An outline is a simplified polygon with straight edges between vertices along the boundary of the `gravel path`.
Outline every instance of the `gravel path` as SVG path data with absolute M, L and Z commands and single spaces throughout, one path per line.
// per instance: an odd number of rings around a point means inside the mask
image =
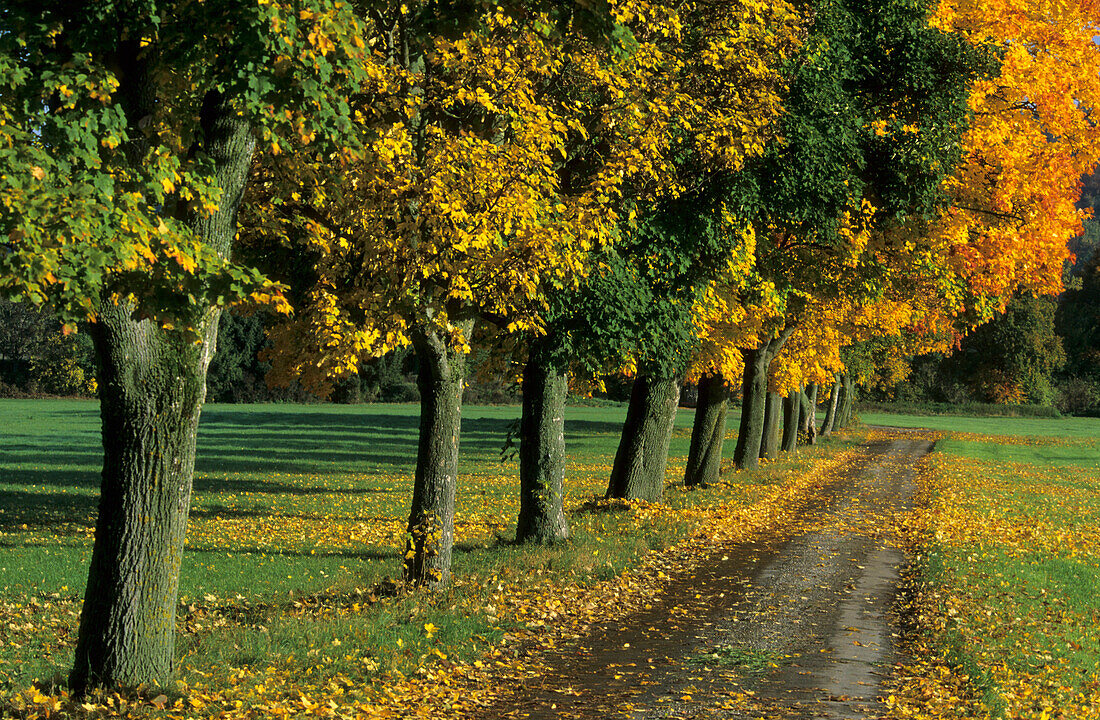
M 908 507 L 915 489 L 915 462 L 930 451 L 932 443 L 917 435 L 868 442 L 852 462 L 833 471 L 819 500 L 804 508 L 801 521 L 784 533 L 729 548 L 672 579 L 665 593 L 645 611 L 597 628 L 578 646 L 564 649 L 549 662 L 554 671 L 504 697 L 486 716 L 496 718 L 710 718 L 857 719 L 877 717 L 882 709 L 878 699 L 895 659 L 894 643 L 897 623 L 891 612 L 904 555 L 890 542 L 891 515 Z

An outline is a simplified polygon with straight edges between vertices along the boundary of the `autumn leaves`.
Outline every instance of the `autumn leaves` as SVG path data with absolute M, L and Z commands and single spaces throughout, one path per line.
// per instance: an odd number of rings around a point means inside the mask
M 0 18 L 0 291 L 57 308 L 68 324 L 91 319 L 104 369 L 105 490 L 166 509 L 165 534 L 130 533 L 126 513 L 104 518 L 102 568 L 119 567 L 121 556 L 178 557 L 190 488 L 195 434 L 219 307 L 241 302 L 267 304 L 285 315 L 272 332 L 274 378 L 318 387 L 401 344 L 417 349 L 424 409 L 406 566 L 409 581 L 438 586 L 449 572 L 462 388 L 470 349 L 522 372 L 530 406 L 521 473 L 533 542 L 563 539 L 560 419 L 567 375 L 592 382 L 602 373 L 631 372 L 639 384 L 608 494 L 658 498 L 662 489 L 670 419 L 684 377 L 744 386 L 740 466 L 756 462 L 766 392 L 786 393 L 913 347 L 943 346 L 1018 290 L 1056 289 L 1066 240 L 1079 226 L 1073 205 L 1076 176 L 1094 166 L 1099 145 L 1090 118 L 1100 87 L 1091 2 L 1002 7 L 825 0 L 800 6 L 754 0 L 452 3 L 257 2 L 20 7 Z M 158 682 L 172 674 L 170 633 L 92 658 L 79 682 Z M 112 578 L 113 597 L 88 603 L 127 628 L 174 604 L 174 582 L 159 583 L 142 608 L 127 602 L 143 578 Z M 112 632 L 87 616 L 82 638 Z M 725 433 L 716 423 L 699 441 L 720 442 Z

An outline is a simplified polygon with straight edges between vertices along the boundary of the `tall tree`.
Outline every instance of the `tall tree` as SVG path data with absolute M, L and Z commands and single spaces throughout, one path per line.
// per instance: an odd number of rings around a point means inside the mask
M 191 490 L 196 432 L 221 305 L 245 299 L 269 301 L 278 290 L 254 271 L 228 261 L 236 230 L 237 208 L 257 141 L 274 150 L 338 134 L 349 126 L 346 108 L 330 91 L 335 85 L 358 82 L 362 45 L 354 16 L 343 6 L 318 0 L 289 7 L 275 3 L 41 2 L 8 4 L 0 14 L 0 227 L 4 242 L 0 258 L 0 288 L 9 297 L 52 306 L 71 330 L 77 320 L 89 319 L 98 358 L 104 456 L 99 514 L 70 685 L 79 694 L 92 685 L 164 684 L 172 680 L 178 577 Z
M 465 353 L 471 336 L 459 326 L 478 318 L 512 333 L 543 333 L 546 289 L 569 289 L 586 273 L 586 259 L 593 248 L 610 243 L 629 222 L 620 201 L 626 188 L 667 186 L 681 143 L 705 145 L 713 154 L 740 157 L 758 143 L 758 129 L 778 112 L 778 96 L 754 90 L 771 82 L 771 70 L 752 52 L 744 63 L 728 42 L 707 50 L 705 62 L 734 59 L 753 103 L 727 103 L 723 119 L 703 118 L 700 98 L 711 99 L 720 90 L 735 99 L 743 97 L 738 86 L 697 94 L 692 86 L 710 82 L 710 75 L 684 73 L 689 56 L 680 41 L 686 32 L 676 3 L 617 2 L 564 4 L 515 1 L 490 5 L 473 0 L 454 3 L 416 2 L 377 8 L 368 70 L 382 80 L 378 92 L 354 100 L 357 122 L 370 137 L 365 158 L 346 172 L 326 173 L 323 163 L 307 158 L 294 176 L 297 186 L 276 192 L 282 177 L 268 172 L 265 188 L 280 198 L 260 220 L 263 235 L 282 237 L 311 257 L 310 280 L 295 318 L 276 332 L 275 372 L 323 386 L 330 377 L 353 372 L 362 358 L 413 341 L 416 347 L 443 344 Z M 417 502 L 410 514 L 407 578 L 416 583 L 437 587 L 446 580 L 449 551 L 422 534 L 418 517 L 432 515 L 445 527 L 450 510 Z M 417 471 L 434 490 L 416 498 L 451 498 L 455 477 L 440 464 Z M 757 32 L 766 46 L 784 34 Z M 436 444 L 429 426 L 421 442 Z M 700 117 L 705 133 L 689 132 Z M 769 18 L 767 7 L 754 11 Z
M 976 118 L 963 139 L 963 162 L 955 169 L 946 187 L 952 200 L 934 229 L 934 239 L 947 248 L 945 263 L 954 277 L 948 296 L 970 325 L 990 317 L 1018 293 L 1046 294 L 1059 292 L 1068 240 L 1081 232 L 1082 211 L 1076 209 L 1081 176 L 1093 172 L 1100 154 L 1100 130 L 1095 121 L 1100 95 L 1100 50 L 1094 42 L 1097 3 L 1087 0 L 1051 4 L 1042 2 L 992 2 L 980 7 L 952 0 L 939 4 L 935 18 L 940 27 L 1002 48 L 1003 56 L 999 73 L 972 86 L 970 101 Z
M 868 302 L 882 296 L 892 257 L 908 249 L 890 242 L 884 226 L 909 224 L 935 216 L 943 197 L 942 180 L 959 158 L 958 140 L 968 121 L 967 97 L 972 78 L 988 64 L 967 40 L 930 26 L 930 3 L 918 0 L 879 3 L 829 1 L 814 3 L 814 22 L 793 68 L 781 135 L 785 140 L 748 165 L 739 179 L 758 195 L 752 219 L 756 232 L 756 269 L 773 304 L 776 320 L 747 352 L 742 389 L 742 431 L 735 459 L 740 468 L 757 464 L 766 380 L 771 361 L 777 356 L 799 320 L 815 303 L 841 298 L 853 303 Z

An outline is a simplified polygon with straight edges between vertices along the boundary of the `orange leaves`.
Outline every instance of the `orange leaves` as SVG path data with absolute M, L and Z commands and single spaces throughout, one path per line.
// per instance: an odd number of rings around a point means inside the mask
M 949 267 L 963 279 L 972 294 L 1003 297 L 1019 289 L 1047 293 L 1059 291 L 1067 240 L 1080 232 L 1081 215 L 1074 206 L 1078 196 L 1080 175 L 1091 172 L 1100 158 L 1100 132 L 1090 118 L 1100 103 L 1100 49 L 1093 42 L 1095 14 L 1087 1 L 1050 4 L 998 2 L 979 6 L 961 2 L 941 2 L 937 18 L 942 27 L 1006 48 L 999 77 L 976 83 L 969 102 L 976 115 L 964 142 L 964 161 L 948 185 L 955 205 L 941 219 L 939 234 L 950 249 Z

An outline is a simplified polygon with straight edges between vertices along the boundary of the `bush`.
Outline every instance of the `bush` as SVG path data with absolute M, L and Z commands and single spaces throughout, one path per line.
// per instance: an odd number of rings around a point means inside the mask
M 1058 382 L 1055 389 L 1056 393 L 1056 407 L 1063 413 L 1074 415 L 1093 415 L 1100 414 L 1100 381 L 1077 376 L 1071 376 Z
M 1057 407 L 1043 405 L 1023 404 L 1008 405 L 1002 404 L 968 402 L 956 404 L 952 403 L 922 402 L 859 402 L 858 410 L 870 412 L 882 412 L 915 415 L 953 415 L 997 417 L 1039 417 L 1056 418 L 1062 416 Z

